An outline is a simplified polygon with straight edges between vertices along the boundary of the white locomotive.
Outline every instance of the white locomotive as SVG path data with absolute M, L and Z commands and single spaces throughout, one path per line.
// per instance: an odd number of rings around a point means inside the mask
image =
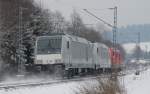
M 93 62 L 94 62 L 96 66 L 96 70 L 99 70 L 103 72 L 106 71 L 111 71 L 111 62 L 109 54 L 108 50 L 109 52 L 109 48 L 105 45 L 100 43 L 93 43 Z
M 81 73 L 91 73 L 97 71 L 103 71 L 110 70 L 111 68 L 111 63 L 108 50 L 108 47 L 103 44 L 97 43 L 92 43 L 89 41 L 83 38 L 66 34 L 63 35 L 44 36 L 42 36 L 38 37 L 36 41 L 35 54 L 35 60 L 34 65 L 39 66 L 37 67 L 41 69 L 39 70 L 46 70 L 53 71 L 57 73 L 66 74 L 70 76 Z

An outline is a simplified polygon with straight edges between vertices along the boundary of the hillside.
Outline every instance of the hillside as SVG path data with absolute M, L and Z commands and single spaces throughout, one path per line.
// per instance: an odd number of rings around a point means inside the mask
M 131 25 L 124 27 L 118 28 L 117 39 L 119 40 L 116 40 L 120 43 L 132 43 L 130 42 L 134 43 L 138 41 L 138 32 L 140 32 L 140 41 L 143 42 L 149 42 L 150 40 L 150 36 L 149 38 L 150 32 L 150 24 L 144 24 L 140 25 Z M 111 40 L 112 40 L 112 32 L 105 32 L 104 35 L 105 38 Z

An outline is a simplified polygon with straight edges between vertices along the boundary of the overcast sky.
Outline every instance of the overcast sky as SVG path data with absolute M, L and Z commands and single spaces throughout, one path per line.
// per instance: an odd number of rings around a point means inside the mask
M 113 24 L 113 11 L 111 10 L 105 9 L 111 7 L 118 6 L 118 25 L 121 26 L 125 26 L 131 24 L 145 24 L 150 23 L 150 0 L 42 0 L 42 3 L 43 7 L 49 9 L 53 11 L 54 10 L 59 10 L 64 15 L 67 20 L 70 18 L 70 15 L 72 12 L 74 8 L 81 16 L 86 24 L 94 24 L 98 22 L 100 22 L 96 20 L 96 19 L 89 15 L 85 12 L 84 13 L 83 9 L 87 9 L 91 12 L 98 16 L 98 17 L 102 18 L 106 21 L 112 24 Z M 38 1 L 40 0 L 36 0 Z

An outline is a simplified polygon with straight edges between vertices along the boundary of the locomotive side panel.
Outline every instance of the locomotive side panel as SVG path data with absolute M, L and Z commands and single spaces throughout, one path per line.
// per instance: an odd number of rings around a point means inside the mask
M 99 43 L 94 43 L 93 46 L 93 57 L 94 65 L 95 63 L 97 70 L 99 68 L 103 69 L 104 68 L 109 68 L 110 69 L 111 68 L 111 64 L 109 55 L 108 51 L 108 47 L 103 44 Z
M 101 56 L 100 54 L 101 58 L 100 68 L 101 66 L 101 68 L 110 69 L 111 67 L 110 57 L 109 56 L 108 47 L 103 44 L 100 45 L 100 50 Z
M 88 41 L 81 38 L 73 38 L 75 39 L 72 38 L 71 42 L 70 40 L 70 53 L 71 59 L 70 57 L 71 61 L 70 63 L 71 67 L 76 68 L 91 68 L 93 66 L 92 61 L 92 53 L 91 55 L 92 51 L 92 47 L 90 43 Z
M 70 47 L 70 43 L 71 43 L 69 38 L 66 36 L 62 36 L 62 51 L 61 49 L 62 53 L 62 60 L 65 66 L 66 70 L 70 67 L 71 60 Z
M 98 47 L 98 43 L 93 43 L 93 63 L 96 67 L 96 69 L 99 69 L 100 68 L 100 64 L 102 59 L 101 60 L 100 48 Z

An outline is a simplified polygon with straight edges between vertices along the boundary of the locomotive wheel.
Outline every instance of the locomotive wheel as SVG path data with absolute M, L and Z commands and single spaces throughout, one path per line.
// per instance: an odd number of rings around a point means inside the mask
M 75 71 L 74 75 L 78 75 L 79 73 L 79 72 L 78 68 L 75 68 L 74 71 Z
M 73 69 L 69 69 L 65 71 L 65 76 L 69 79 L 73 77 L 74 76 L 73 73 Z
M 64 69 L 63 65 L 55 65 L 54 68 L 54 75 L 57 77 L 64 77 Z

